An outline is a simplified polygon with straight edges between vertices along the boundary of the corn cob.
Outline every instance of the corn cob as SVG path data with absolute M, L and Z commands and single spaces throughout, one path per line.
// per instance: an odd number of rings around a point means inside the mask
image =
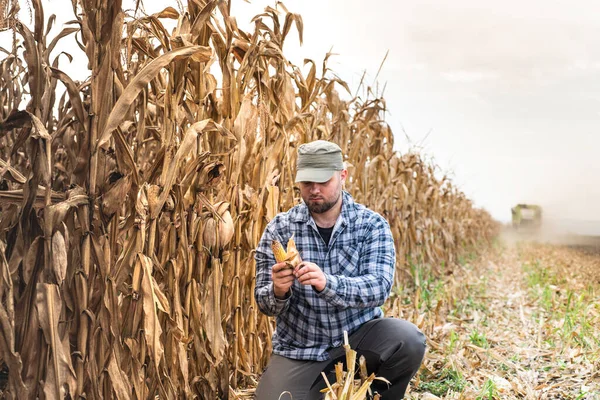
M 276 240 L 272 240 L 271 247 L 275 257 L 277 263 L 283 262 L 287 263 L 289 267 L 294 267 L 302 262 L 292 236 L 288 241 L 287 246 L 287 251 L 280 242 Z
M 277 263 L 283 262 L 287 260 L 287 254 L 285 250 L 280 242 L 276 240 L 272 240 L 271 247 L 275 257 Z

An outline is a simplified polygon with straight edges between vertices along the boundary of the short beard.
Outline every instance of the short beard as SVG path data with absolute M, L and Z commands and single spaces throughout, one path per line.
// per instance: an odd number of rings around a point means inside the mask
M 320 204 L 315 204 L 308 202 L 307 205 L 309 209 L 312 213 L 319 214 L 324 213 L 328 211 L 334 207 L 337 203 L 341 195 L 341 192 L 339 192 L 338 195 L 335 200 L 328 202 L 324 202 Z

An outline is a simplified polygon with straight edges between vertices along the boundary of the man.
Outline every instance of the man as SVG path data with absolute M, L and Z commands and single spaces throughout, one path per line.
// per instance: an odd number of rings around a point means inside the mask
M 296 177 L 303 203 L 277 215 L 266 227 L 256 252 L 256 280 L 255 297 L 260 310 L 267 315 L 276 316 L 276 329 L 273 335 L 273 354 L 256 390 L 256 400 L 277 400 L 282 392 L 289 392 L 294 400 L 311 400 L 321 398 L 320 390 L 326 387 L 321 372 L 332 373 L 336 363 L 346 359 L 342 345 L 344 331 L 348 331 L 350 347 L 366 358 L 368 372 L 391 381 L 391 386 L 381 381 L 375 381 L 370 387 L 385 400 L 402 399 L 409 382 L 419 369 L 425 352 L 425 337 L 413 324 L 399 319 L 385 318 L 380 307 L 388 297 L 394 280 L 395 252 L 393 239 L 388 222 L 380 215 L 355 202 L 342 187 L 348 174 L 344 166 L 340 147 L 330 142 L 320 140 L 299 146 Z M 276 263 L 271 247 L 271 240 L 276 239 L 285 244 L 292 235 L 303 262 L 292 269 L 285 262 Z M 333 374 L 327 377 L 335 380 Z

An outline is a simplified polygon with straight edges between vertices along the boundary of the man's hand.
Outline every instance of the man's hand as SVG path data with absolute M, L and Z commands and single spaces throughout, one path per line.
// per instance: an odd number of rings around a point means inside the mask
M 294 270 L 294 274 L 300 283 L 304 285 L 312 285 L 317 291 L 321 292 L 325 288 L 327 281 L 325 276 L 323 272 L 320 267 L 316 264 L 311 262 L 304 261 L 296 266 Z
M 275 297 L 280 299 L 284 299 L 286 295 L 289 291 L 292 285 L 295 278 L 293 271 L 285 262 L 281 262 L 273 265 L 272 270 L 272 275 L 273 285 Z

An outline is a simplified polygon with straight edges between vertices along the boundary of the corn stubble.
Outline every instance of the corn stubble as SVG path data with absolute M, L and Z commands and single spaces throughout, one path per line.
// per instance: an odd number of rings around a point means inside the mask
M 382 377 L 376 377 L 374 373 L 368 374 L 365 357 L 361 355 L 358 362 L 358 371 L 356 371 L 357 360 L 356 362 L 357 352 L 350 347 L 347 332 L 344 330 L 344 347 L 346 358 L 346 369 L 344 369 L 344 365 L 341 361 L 335 364 L 335 381 L 332 385 L 324 371 L 321 374 L 326 384 L 326 388 L 320 391 L 324 394 L 324 400 L 362 400 L 368 398 L 375 400 L 379 400 L 380 396 L 378 393 L 372 393 L 371 386 L 374 380 L 379 380 L 391 385 L 389 381 Z M 355 378 L 358 372 L 359 379 Z
M 347 84 L 328 73 L 327 56 L 320 69 L 311 59 L 301 68 L 286 61 L 282 48 L 294 25 L 302 40 L 303 20 L 280 5 L 256 17 L 253 32 L 239 30 L 229 1 L 191 0 L 185 13 L 171 6 L 153 15 L 132 16 L 123 11 L 121 1 L 99 2 L 88 0 L 52 3 L 57 7 L 72 6 L 73 18 L 57 35 L 50 34 L 54 19 L 38 0 L 32 0 L 33 28 L 15 19 L 18 2 L 12 2 L 2 26 L 14 28 L 16 41 L 0 62 L 0 239 L 0 359 L 10 370 L 4 397 L 21 399 L 77 397 L 96 398 L 225 398 L 253 385 L 269 357 L 274 321 L 258 312 L 253 296 L 255 268 L 252 254 L 267 223 L 279 212 L 300 202 L 293 181 L 297 144 L 317 139 L 335 140 L 347 155 L 352 180 L 347 188 L 357 200 L 380 212 L 390 222 L 398 254 L 396 284 L 411 282 L 405 268 L 410 259 L 450 268 L 465 247 L 490 238 L 497 228 L 487 213 L 476 208 L 447 178 L 438 179 L 418 154 L 393 152 L 394 136 L 384 120 L 385 102 L 369 87 L 361 86 L 362 95 L 344 101 L 336 90 L 349 90 Z M 85 58 L 91 75 L 81 83 L 61 70 L 70 57 Z M 75 39 L 84 53 L 58 52 L 57 42 Z M 165 20 L 177 23 L 171 32 L 164 27 Z

